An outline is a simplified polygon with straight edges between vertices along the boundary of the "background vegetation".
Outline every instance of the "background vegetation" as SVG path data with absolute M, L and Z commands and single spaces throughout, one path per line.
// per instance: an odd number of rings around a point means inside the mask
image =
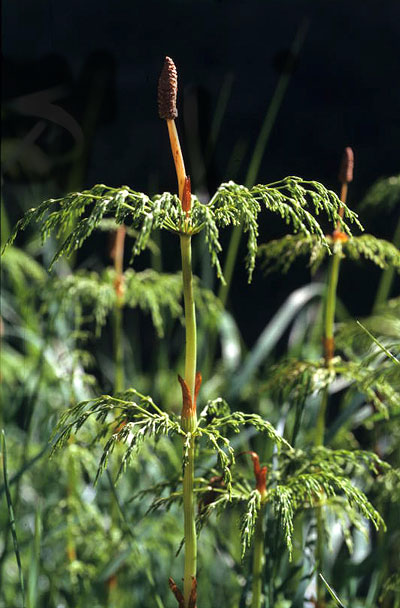
M 165 131 L 156 114 L 155 85 L 166 52 L 177 62 L 182 88 L 179 123 L 194 192 L 203 200 L 226 178 L 242 183 L 269 182 L 291 174 L 317 179 L 338 192 L 337 171 L 344 145 L 353 145 L 356 158 L 355 180 L 349 187 L 348 205 L 358 212 L 367 232 L 399 245 L 399 188 L 396 108 L 399 92 L 393 85 L 398 34 L 397 3 L 334 2 L 319 10 L 317 2 L 271 3 L 153 2 L 137 8 L 122 2 L 92 5 L 37 3 L 33 12 L 25 2 L 4 7 L 4 62 L 2 243 L 21 214 L 42 200 L 101 183 L 117 187 L 124 183 L 151 194 L 177 189 Z M 78 253 L 47 270 L 57 246 L 53 238 L 42 247 L 34 229 L 18 239 L 2 260 L 2 425 L 5 429 L 1 493 L 0 606 L 22 606 L 21 579 L 23 575 L 27 607 L 177 605 L 166 584 L 170 574 L 181 570 L 182 553 L 175 557 L 183 535 L 178 504 L 145 518 L 154 496 L 146 491 L 165 479 L 179 479 L 181 467 L 178 443 L 149 443 L 115 486 L 116 463 L 93 485 L 101 449 L 92 445 L 90 428 L 49 460 L 49 437 L 63 410 L 78 401 L 112 391 L 115 383 L 115 259 L 110 258 L 110 224 L 102 224 Z M 337 308 L 337 348 L 347 363 L 327 379 L 321 374 L 322 298 L 328 265 L 324 262 L 311 277 L 307 257 L 298 257 L 285 275 L 277 271 L 267 277 L 261 266 L 283 262 L 277 240 L 284 234 L 283 223 L 270 217 L 261 221 L 260 243 L 276 242 L 276 257 L 260 256 L 252 285 L 248 286 L 241 243 L 229 293 L 218 290 L 201 238 L 195 243 L 194 266 L 199 292 L 199 369 L 204 373 L 200 407 L 219 393 L 233 408 L 267 417 L 298 448 L 296 463 L 283 461 L 270 473 L 272 484 L 312 469 L 313 460 L 305 448 L 314 442 L 316 390 L 330 390 L 325 445 L 342 451 L 369 450 L 394 467 L 399 467 L 399 377 L 396 365 L 353 320 L 357 319 L 396 357 L 399 346 L 399 280 L 394 271 L 378 268 L 388 251 L 375 251 L 375 263 L 358 263 L 359 249 L 341 263 Z M 178 252 L 170 235 L 155 235 L 127 278 L 122 338 L 125 383 L 150 394 L 168 410 L 179 414 L 180 394 L 176 374 L 182 370 L 182 315 Z M 331 532 L 324 575 L 339 599 L 330 604 L 355 607 L 395 606 L 399 600 L 398 573 L 399 537 L 399 488 L 396 476 L 368 474 L 360 462 L 347 471 L 339 460 L 337 471 L 362 489 L 384 518 L 389 532 L 378 531 L 350 510 L 339 525 L 341 505 L 332 503 L 326 523 Z M 200 535 L 199 591 L 202 605 L 244 606 L 250 595 L 251 549 L 241 560 L 241 490 L 247 498 L 254 486 L 251 460 L 239 459 L 238 499 L 218 521 L 213 514 Z M 265 515 L 271 540 L 266 549 L 265 605 L 276 608 L 304 607 L 315 594 L 314 561 L 317 521 L 298 487 L 288 488 L 298 500 L 292 562 L 271 509 Z M 271 462 L 273 445 L 249 434 L 236 449 L 258 451 L 262 462 Z M 125 266 L 135 234 L 127 232 Z M 226 252 L 232 235 L 227 230 L 222 237 Z M 16 524 L 10 527 L 11 502 Z M 204 475 L 215 464 L 204 462 Z

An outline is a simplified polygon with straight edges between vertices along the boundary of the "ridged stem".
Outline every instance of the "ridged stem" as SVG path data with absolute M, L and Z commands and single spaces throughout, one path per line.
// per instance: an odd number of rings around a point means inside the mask
M 167 124 L 171 148 L 172 153 L 176 171 L 178 181 L 178 185 L 179 197 L 182 200 L 183 191 L 185 180 L 186 175 L 184 162 L 177 131 L 176 126 L 174 120 L 166 120 Z
M 197 331 L 193 285 L 191 238 L 188 234 L 181 234 L 180 239 L 185 319 L 185 370 L 184 379 L 192 400 L 195 399 L 196 368 L 197 358 Z M 197 569 L 197 542 L 195 518 L 195 504 L 193 488 L 194 482 L 194 471 L 195 443 L 192 437 L 187 454 L 187 461 L 184 468 L 183 485 L 184 531 L 184 607 L 188 608 L 193 584 Z M 187 179 L 184 162 L 176 126 L 173 119 L 166 119 L 171 147 L 178 183 L 179 197 L 184 209 L 184 190 Z M 193 432 L 197 426 L 196 408 L 192 408 L 189 415 L 181 418 L 182 429 L 187 433 Z
M 117 392 L 124 390 L 124 364 L 123 341 L 123 269 L 124 247 L 126 231 L 125 226 L 120 226 L 117 230 L 115 236 L 115 242 L 112 254 L 114 261 L 115 279 L 116 301 L 114 311 L 113 341 L 114 351 L 114 391 Z
M 325 308 L 324 331 L 325 345 L 334 340 L 334 322 L 336 306 L 336 296 L 339 273 L 340 262 L 341 256 L 340 252 L 335 252 L 332 258 L 328 276 L 327 292 Z M 329 365 L 332 353 L 326 350 L 325 355 L 326 363 Z
M 324 319 L 324 330 L 325 358 L 326 366 L 330 367 L 334 348 L 334 321 L 335 317 L 337 288 L 341 255 L 338 251 L 333 254 L 328 274 Z M 326 424 L 326 412 L 328 404 L 328 386 L 323 392 L 317 418 L 314 440 L 315 447 L 324 446 L 324 440 Z M 317 522 L 316 559 L 317 564 L 317 568 L 320 572 L 323 566 L 324 538 L 323 521 L 321 507 L 319 507 L 316 514 Z M 317 576 L 317 608 L 323 608 L 325 605 L 325 588 L 323 582 L 319 576 Z
M 252 575 L 252 599 L 251 608 L 261 608 L 262 602 L 262 578 L 264 558 L 264 540 L 265 536 L 264 525 L 264 516 L 265 508 L 263 504 L 261 504 L 256 523 L 254 538 L 253 568 Z
M 123 391 L 125 387 L 124 362 L 123 335 L 123 309 L 124 305 L 123 294 L 123 271 L 124 249 L 126 230 L 125 226 L 121 224 L 116 231 L 114 244 L 111 256 L 114 260 L 115 279 L 114 286 L 116 294 L 116 299 L 114 308 L 113 339 L 114 363 L 114 392 L 118 393 Z M 107 579 L 107 588 L 108 602 L 110 607 L 115 605 L 118 594 L 118 574 L 116 572 Z M 119 518 L 119 509 L 115 494 L 111 498 L 111 520 L 113 525 L 117 525 Z M 115 470 L 115 465 L 110 469 Z
M 185 346 L 185 380 L 193 400 L 195 392 L 196 360 L 196 350 L 197 338 L 195 305 L 193 291 L 193 282 L 191 252 L 191 237 L 187 235 L 181 235 L 180 239 L 183 283 L 186 339 Z M 197 564 L 197 541 L 195 519 L 195 505 L 193 489 L 194 477 L 194 440 L 192 438 L 188 452 L 188 458 L 184 468 L 183 489 L 184 525 L 185 554 L 184 561 L 184 593 L 185 608 L 188 607 L 193 581 L 196 576 Z M 182 428 L 186 432 L 193 432 L 197 423 L 197 419 L 195 409 L 190 417 L 181 419 Z

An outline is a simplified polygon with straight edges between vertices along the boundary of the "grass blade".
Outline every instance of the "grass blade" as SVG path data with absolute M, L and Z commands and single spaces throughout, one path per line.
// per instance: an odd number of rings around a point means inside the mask
M 27 470 L 29 470 L 49 449 L 50 445 L 45 445 L 45 447 L 37 454 L 31 459 L 18 471 L 8 480 L 8 485 L 10 486 L 17 482 Z M 5 484 L 0 486 L 0 497 L 5 490 Z
M 17 536 L 15 524 L 15 520 L 10 491 L 8 482 L 7 463 L 6 438 L 4 430 L 2 430 L 2 449 L 3 469 L 4 483 L 7 503 L 9 515 L 11 532 L 13 540 L 15 554 L 18 567 L 20 584 L 22 599 L 22 606 L 25 608 L 25 595 L 24 580 Z
M 400 366 L 400 360 L 395 357 L 392 353 L 371 334 L 366 327 L 364 327 L 357 319 L 356 323 L 370 338 L 387 356 L 388 358 L 392 360 L 392 362 Z
M 339 598 L 335 592 L 330 586 L 326 580 L 320 572 L 319 576 L 325 585 L 329 593 L 336 603 L 339 608 L 346 608 Z

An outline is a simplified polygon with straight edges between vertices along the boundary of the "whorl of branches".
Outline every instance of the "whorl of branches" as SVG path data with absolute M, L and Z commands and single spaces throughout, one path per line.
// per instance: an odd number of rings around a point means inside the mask
M 312 272 L 316 271 L 328 253 L 338 252 L 344 258 L 348 258 L 354 261 L 358 261 L 363 258 L 370 261 L 382 269 L 393 267 L 400 273 L 400 251 L 392 243 L 369 234 L 350 237 L 346 242 L 334 243 L 330 236 L 326 237 L 329 248 L 328 250 L 321 241 L 313 235 L 287 235 L 283 238 L 272 241 L 259 247 L 259 254 L 262 259 L 263 267 L 266 272 L 280 271 L 286 273 L 298 257 L 309 256 L 309 265 Z
M 100 274 L 82 270 L 62 278 L 53 279 L 46 288 L 44 296 L 49 305 L 53 306 L 56 302 L 62 311 L 74 311 L 80 319 L 95 321 L 98 334 L 116 303 L 117 297 L 115 287 L 115 271 L 110 267 Z M 183 319 L 183 311 L 180 303 L 182 296 L 182 278 L 180 273 L 173 274 L 159 273 L 151 269 L 140 272 L 136 272 L 128 267 L 123 276 L 124 290 L 122 304 L 130 308 L 139 308 L 145 313 L 149 313 L 155 328 L 159 337 L 163 337 L 165 316 L 166 311 L 173 319 Z M 216 319 L 221 309 L 220 303 L 211 291 L 201 287 L 198 279 L 196 279 L 194 292 L 197 306 L 200 314 Z M 90 319 L 87 314 L 82 312 L 90 312 Z
M 348 385 L 364 395 L 366 401 L 387 417 L 391 408 L 397 409 L 400 405 L 400 393 L 396 391 L 387 375 L 386 369 L 376 368 L 366 365 L 365 361 L 346 361 L 338 356 L 331 360 L 331 365 L 328 369 L 323 360 L 315 361 L 287 360 L 273 369 L 265 388 L 279 395 L 283 399 L 292 399 L 294 403 L 301 401 L 309 394 L 316 393 L 330 386 L 335 378 L 339 376 L 348 381 Z
M 356 214 L 344 207 L 344 220 L 340 217 L 339 210 L 343 205 L 336 195 L 317 182 L 303 180 L 296 177 L 289 177 L 268 185 L 257 185 L 250 189 L 230 182 L 221 185 L 208 204 L 202 203 L 192 195 L 192 207 L 188 218 L 183 210 L 178 197 L 167 192 L 151 198 L 128 187 L 110 188 L 104 185 L 98 185 L 89 190 L 71 194 L 59 199 L 51 199 L 28 211 L 17 224 L 7 244 L 11 244 L 18 233 L 34 221 L 41 224 L 40 230 L 43 241 L 51 234 L 67 236 L 56 252 L 51 265 L 63 255 L 70 256 L 105 219 L 113 218 L 118 225 L 123 223 L 137 231 L 132 256 L 139 254 L 148 244 L 153 230 L 164 229 L 177 233 L 196 234 L 203 230 L 213 264 L 220 279 L 224 281 L 219 260 L 221 248 L 219 233 L 220 228 L 241 223 L 248 234 L 246 263 L 250 281 L 253 272 L 257 250 L 258 226 L 258 216 L 262 208 L 279 215 L 295 231 L 307 236 L 314 235 L 321 244 L 328 247 L 328 243 L 318 222 L 313 215 L 324 211 L 334 226 L 339 221 L 342 231 L 350 234 L 349 222 L 354 222 L 360 227 Z

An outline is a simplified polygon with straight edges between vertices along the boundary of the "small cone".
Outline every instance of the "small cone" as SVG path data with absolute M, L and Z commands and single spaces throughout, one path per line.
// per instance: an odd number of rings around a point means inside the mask
M 159 80 L 158 87 L 158 109 L 160 118 L 167 120 L 174 120 L 178 115 L 176 104 L 177 96 L 177 71 L 174 63 L 172 59 L 166 56 Z
M 353 179 L 354 159 L 354 155 L 353 151 L 351 147 L 346 147 L 344 153 L 341 164 L 338 177 L 340 183 L 350 183 Z

